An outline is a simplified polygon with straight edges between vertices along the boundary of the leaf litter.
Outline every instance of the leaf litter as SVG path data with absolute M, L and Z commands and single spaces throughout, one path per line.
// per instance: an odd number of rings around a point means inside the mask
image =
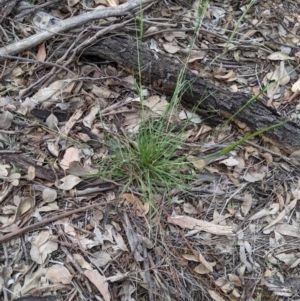
M 148 120 L 158 120 L 163 116 L 170 100 L 166 96 L 156 94 L 147 86 L 141 87 L 145 102 L 141 103 L 133 76 L 121 67 L 108 62 L 97 64 L 83 60 L 77 61 L 73 58 L 67 67 L 81 76 L 75 79 L 64 70 L 51 73 L 47 65 L 37 70 L 36 65 L 8 60 L 2 76 L 0 106 L 0 165 L 1 191 L 0 230 L 4 238 L 11 234 L 18 234 L 2 242 L 0 276 L 0 295 L 3 300 L 13 300 L 25 296 L 54 296 L 62 300 L 296 300 L 299 293 L 299 204 L 300 195 L 299 166 L 297 151 L 288 158 L 277 147 L 257 138 L 251 140 L 254 146 L 246 144 L 215 160 L 204 159 L 205 155 L 228 145 L 247 133 L 247 129 L 240 123 L 235 127 L 213 127 L 204 125 L 206 120 L 185 108 L 174 109 L 167 117 L 175 136 L 177 126 L 185 129 L 180 134 L 185 139 L 175 153 L 185 158 L 185 165 L 181 171 L 196 175 L 189 192 L 175 186 L 171 191 L 162 186 L 145 201 L 144 196 L 146 189 L 133 182 L 128 186 L 124 177 L 115 177 L 109 171 L 109 162 L 116 160 L 115 151 L 122 155 L 124 145 L 118 145 L 118 139 L 129 140 L 127 146 L 139 150 L 135 140 L 142 125 L 141 110 Z M 299 83 L 297 67 L 299 63 L 298 35 L 299 5 L 292 1 L 285 1 L 277 5 L 270 1 L 254 4 L 240 24 L 237 19 L 248 7 L 241 1 L 209 1 L 199 33 L 200 38 L 190 50 L 192 32 L 188 28 L 196 25 L 198 0 L 193 5 L 180 0 L 160 2 L 145 10 L 145 17 L 150 19 L 149 26 L 145 21 L 145 36 L 151 40 L 151 48 L 168 56 L 184 58 L 189 52 L 188 69 L 233 91 L 259 91 L 266 87 L 264 98 L 268 104 L 286 115 L 295 108 L 293 118 L 297 120 Z M 83 8 L 78 0 L 68 4 L 62 4 L 31 22 L 40 30 L 56 18 L 69 18 L 74 13 L 83 13 Z M 17 32 L 13 33 L 7 22 L 3 25 L 8 37 L 32 35 L 31 24 L 25 22 L 21 27 L 16 23 Z M 30 53 L 42 63 L 50 59 L 46 44 L 42 43 Z M 94 1 L 95 8 L 120 5 L 117 1 Z M 67 217 L 60 217 L 65 212 L 83 207 L 88 204 L 97 204 L 94 208 L 80 210 Z M 109 26 L 110 22 L 117 24 L 119 20 L 113 18 L 98 21 L 97 26 Z M 236 23 L 238 24 L 233 40 L 229 39 Z M 158 17 L 151 20 L 150 11 Z M 40 228 L 29 227 L 39 222 Z M 51 222 L 42 225 L 49 217 Z M 129 177 L 133 170 L 126 170 Z M 41 77 L 44 84 L 38 85 Z

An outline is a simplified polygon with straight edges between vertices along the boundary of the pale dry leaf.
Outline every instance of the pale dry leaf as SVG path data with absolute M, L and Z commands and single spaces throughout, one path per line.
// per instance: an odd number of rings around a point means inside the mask
M 9 128 L 10 128 L 11 125 L 13 120 L 13 114 L 8 111 L 4 111 L 4 112 L 0 114 L 0 129 L 4 129 L 5 130 Z
M 208 274 L 210 273 L 209 269 L 208 269 L 202 264 L 198 264 L 200 265 L 197 265 L 194 269 L 195 272 L 202 275 Z
M 122 237 L 119 233 L 115 232 L 114 232 L 113 236 L 114 236 L 115 241 L 117 244 L 118 245 L 114 245 L 113 248 L 115 250 L 120 250 L 124 251 L 129 252 L 127 247 Z
M 182 255 L 183 258 L 189 261 L 199 262 L 199 258 L 197 255 L 197 258 L 194 254 L 190 254 L 186 253 Z
M 242 287 L 242 282 L 241 280 L 237 275 L 229 273 L 228 276 L 228 278 L 233 285 L 238 287 Z
M 274 52 L 267 57 L 270 60 L 293 60 L 296 58 L 288 56 L 286 53 L 282 52 Z
M 128 301 L 133 301 L 137 300 L 131 297 L 133 296 L 131 296 L 136 290 L 136 286 L 132 284 L 128 281 L 124 281 L 126 282 L 122 284 L 122 287 L 120 293 L 118 295 L 120 296 L 121 294 L 121 300 Z
M 72 276 L 67 268 L 63 265 L 59 264 L 54 264 L 56 265 L 53 265 L 47 269 L 46 270 L 45 276 L 51 283 L 56 284 L 62 283 L 63 284 L 70 284 L 72 281 Z
M 68 0 L 68 5 L 71 7 L 75 6 L 78 2 L 79 3 L 80 0 Z
M 91 129 L 94 121 L 97 115 L 101 111 L 99 111 L 100 109 L 98 105 L 96 105 L 92 107 L 89 112 L 87 116 L 83 118 L 83 122 L 84 126 L 85 126 Z
M 278 200 L 280 210 L 282 210 L 284 206 L 285 202 L 283 196 L 279 193 L 275 192 Z
M 35 176 L 35 168 L 34 166 L 30 166 L 28 167 L 28 171 L 26 177 L 26 178 L 31 181 L 34 180 Z
M 58 246 L 58 244 L 49 240 L 50 236 L 51 235 L 49 231 L 41 231 L 34 239 L 31 246 L 30 255 L 32 260 L 39 264 L 40 264 L 44 263 L 45 259 L 46 259 L 48 254 L 52 253 L 53 251 L 57 250 Z
M 84 112 L 82 108 L 78 108 L 69 119 L 65 125 L 61 129 L 60 134 L 62 137 L 63 138 L 69 139 L 69 137 L 68 136 L 70 131 L 78 120 L 82 116 Z
M 52 155 L 55 157 L 58 157 L 59 153 L 59 149 L 58 144 L 50 141 L 48 141 L 47 144 L 47 149 L 51 154 Z
M 284 62 L 282 61 L 279 66 L 276 66 L 275 70 L 268 73 L 266 75 L 263 81 L 265 86 L 266 84 L 267 86 L 268 81 L 275 81 L 276 83 L 278 82 L 281 86 L 285 85 L 290 81 L 290 77 L 284 66 Z
M 294 208 L 297 203 L 297 199 L 295 199 L 283 209 L 276 218 L 272 221 L 263 229 L 264 231 L 268 229 L 276 224 L 280 221 L 287 215 L 288 215 L 293 208 Z
M 89 270 L 93 270 L 93 268 L 91 266 L 84 258 L 81 254 L 73 254 L 74 258 L 76 261 L 81 267 L 81 268 Z
M 251 222 L 251 220 L 255 220 L 263 217 L 269 215 L 277 214 L 279 211 L 279 204 L 271 204 L 270 207 L 270 209 L 264 208 L 259 211 L 251 216 L 249 219 Z
M 10 165 L 6 164 L 0 164 L 0 177 L 7 177 L 9 173 L 10 167 Z
M 38 52 L 36 56 L 36 58 L 39 62 L 40 61 L 44 62 L 47 56 L 46 52 L 45 43 L 41 43 L 43 44 L 40 44 L 38 48 Z
M 69 169 L 69 167 L 70 163 L 76 161 L 80 161 L 79 153 L 79 149 L 76 147 L 71 147 L 67 149 L 66 150 L 62 160 L 60 161 L 60 165 L 63 170 L 65 170 Z
M 236 159 L 232 156 L 230 156 L 230 157 L 226 159 L 219 162 L 220 163 L 221 163 L 229 167 L 237 166 L 240 163 L 239 160 Z
M 191 155 L 186 157 L 187 161 L 188 161 L 193 164 L 194 167 L 200 170 L 202 170 L 207 164 L 207 162 L 203 159 L 202 159 Z
M 200 231 L 204 231 L 212 234 L 221 235 L 226 235 L 231 236 L 235 235 L 231 226 L 223 226 L 217 225 L 213 223 L 202 220 L 199 220 L 188 216 L 178 215 L 171 216 L 166 220 L 170 223 L 177 225 L 183 228 L 191 229 Z
M 22 215 L 32 209 L 35 205 L 35 199 L 32 197 L 22 197 L 20 200 L 20 201 L 17 208 L 16 215 L 18 217 Z
M 91 92 L 97 96 L 99 98 L 109 99 L 110 98 L 115 98 L 119 97 L 119 94 L 113 91 L 108 89 L 107 87 L 103 86 L 92 85 L 92 90 Z
M 223 74 L 214 75 L 214 77 L 220 80 L 224 80 L 229 82 L 232 81 L 236 80 L 236 76 L 234 71 L 232 70 L 230 70 L 227 74 L 223 75 Z
M 238 86 L 235 84 L 234 84 L 229 87 L 230 91 L 234 93 L 238 92 Z
M 295 160 L 300 162 L 300 150 L 297 150 L 295 151 L 290 154 L 290 158 L 295 159 Z
M 26 98 L 24 102 L 20 105 L 20 113 L 23 114 L 31 110 L 38 105 L 44 102 L 48 101 L 50 105 L 59 102 L 62 96 L 62 95 L 71 93 L 75 85 L 75 82 L 70 80 L 59 80 L 52 83 L 47 87 L 41 89 L 34 95 L 30 98 Z
M 58 122 L 59 122 L 56 116 L 52 113 L 47 117 L 46 122 L 46 126 L 47 124 L 48 128 L 55 130 L 59 129 L 58 128 Z
M 119 0 L 106 0 L 110 6 L 115 7 L 113 6 L 118 6 L 119 4 Z
M 61 181 L 64 183 L 58 186 L 56 187 L 63 190 L 69 190 L 73 188 L 79 183 L 82 181 L 79 177 L 72 175 L 67 175 L 67 176 L 61 179 Z
M 253 268 L 252 266 L 247 259 L 246 252 L 245 248 L 244 241 L 239 241 L 240 249 L 240 260 L 246 267 L 249 273 L 250 272 L 254 269 Z
M 272 154 L 271 154 L 267 152 L 263 153 L 261 153 L 261 155 L 266 161 L 268 166 L 272 165 L 273 161 L 273 157 Z
M 207 52 L 205 51 L 203 51 L 202 54 L 198 55 L 194 54 L 193 55 L 189 60 L 188 62 L 191 63 L 198 60 L 201 60 L 206 56 Z
M 12 173 L 11 175 L 10 173 L 9 179 L 8 179 L 11 183 L 13 186 L 17 186 L 19 185 L 19 181 L 21 177 L 21 174 L 19 173 Z
M 118 271 L 117 271 L 116 275 L 112 276 L 107 278 L 107 281 L 114 282 L 116 282 L 126 278 L 127 279 L 130 272 L 127 272 L 123 274 Z
M 171 43 L 165 43 L 163 44 L 163 48 L 164 48 L 166 52 L 173 54 L 178 53 L 176 52 L 180 51 L 181 48 L 178 46 L 174 45 Z
M 299 80 L 295 82 L 292 87 L 292 90 L 295 94 L 295 92 L 300 91 L 300 80 Z
M 102 295 L 104 299 L 104 301 L 109 301 L 111 300 L 110 295 L 108 288 L 108 283 L 106 277 L 100 275 L 98 271 L 96 270 L 91 270 L 93 271 L 87 270 L 84 273 L 87 278 L 91 281 Z
M 156 95 L 153 95 L 144 100 L 144 105 L 149 108 L 155 113 L 161 115 L 164 113 L 169 104 L 164 96 L 161 97 Z
M 207 290 L 209 294 L 214 301 L 225 301 L 220 294 L 212 290 Z
M 36 271 L 33 273 L 29 273 L 25 275 L 25 278 L 24 283 L 22 287 L 19 292 L 20 292 L 21 295 L 25 295 L 28 292 L 32 290 L 42 286 L 42 278 L 44 275 L 44 269 L 43 265 L 39 265 L 41 266 L 38 266 Z
M 124 193 L 122 196 L 130 203 L 133 205 L 136 211 L 137 216 L 144 216 L 148 213 L 149 209 L 149 204 L 145 203 L 148 205 L 143 204 L 138 197 L 130 193 Z
M 125 211 L 124 216 L 125 223 L 124 227 L 126 232 L 127 239 L 131 249 L 131 253 L 132 251 L 134 255 L 134 259 L 138 262 L 144 261 L 143 255 L 142 257 L 141 254 L 143 254 L 143 247 L 137 235 L 133 229 L 131 225 L 130 221 Z
M 299 227 L 294 225 L 290 225 L 285 223 L 283 224 L 280 223 L 280 224 L 276 226 L 274 230 L 279 233 L 283 235 L 287 235 L 288 236 L 300 238 L 299 229 Z
M 59 207 L 57 202 L 52 202 L 50 203 L 46 204 L 48 205 L 43 206 L 37 210 L 40 212 L 47 212 L 59 210 Z
M 265 172 L 261 171 L 249 170 L 248 171 L 243 177 L 245 181 L 246 180 L 248 182 L 252 183 L 263 180 L 264 179 L 266 175 Z
M 216 264 L 216 262 L 208 262 L 205 258 L 200 251 L 198 251 L 199 261 L 205 268 L 206 269 L 210 272 L 213 272 L 213 268 Z
M 91 262 L 97 267 L 103 267 L 107 265 L 112 259 L 108 253 L 104 251 L 99 251 L 94 253 L 93 252 L 93 257 L 90 258 Z
M 197 214 L 198 212 L 194 206 L 189 203 L 184 203 L 183 206 L 183 210 L 185 213 L 192 214 Z
M 252 206 L 253 200 L 251 195 L 247 193 L 245 193 L 244 200 L 241 206 L 241 211 L 242 211 L 244 216 L 246 216 L 249 212 Z
M 281 253 L 279 254 L 275 254 L 274 257 L 278 259 L 288 265 L 291 265 L 297 258 L 295 253 Z
M 192 112 L 186 110 L 182 110 L 179 114 L 179 119 L 184 120 L 188 119 L 191 122 L 197 124 L 201 123 L 202 121 L 199 115 L 196 114 Z
M 81 177 L 86 177 L 99 174 L 99 170 L 93 168 L 89 165 L 85 164 L 82 165 L 79 161 L 73 161 L 69 163 L 69 173 L 76 176 Z
M 44 202 L 46 203 L 50 203 L 56 200 L 57 196 L 57 191 L 53 189 L 49 188 L 45 188 L 43 191 L 42 196 Z

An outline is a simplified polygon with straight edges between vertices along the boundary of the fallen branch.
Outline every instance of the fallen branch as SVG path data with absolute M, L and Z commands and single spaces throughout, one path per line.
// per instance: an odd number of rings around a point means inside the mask
M 101 203 L 93 204 L 83 207 L 69 211 L 64 212 L 66 213 L 56 215 L 47 219 L 41 221 L 20 229 L 8 234 L 1 236 L 0 237 L 0 243 L 4 243 L 16 237 L 33 230 L 46 225 L 50 223 L 58 220 L 76 213 L 81 213 L 89 209 L 93 208 L 97 206 L 115 202 L 115 200 L 111 200 L 113 201 L 106 201 L 105 203 Z
M 0 58 L 5 55 L 11 55 L 16 54 L 33 47 L 38 45 L 44 41 L 50 38 L 56 34 L 69 30 L 75 27 L 80 26 L 87 23 L 98 19 L 111 17 L 116 16 L 122 16 L 127 14 L 135 8 L 139 7 L 143 4 L 154 2 L 157 0 L 133 0 L 120 5 L 115 7 L 111 7 L 93 11 L 82 14 L 78 16 L 66 19 L 51 27 L 46 31 L 41 32 L 20 41 L 7 45 L 4 47 L 0 48 Z
M 186 106 L 192 108 L 196 107 L 208 110 L 218 111 L 222 115 L 227 118 L 234 117 L 233 121 L 241 122 L 253 131 L 257 131 L 268 128 L 272 129 L 263 134 L 268 140 L 288 153 L 300 149 L 300 124 L 292 121 L 288 121 L 284 123 L 284 119 L 272 108 L 265 105 L 261 100 L 257 99 L 253 102 L 248 103 L 252 96 L 244 93 L 234 93 L 216 86 L 208 81 L 202 79 L 187 69 L 184 78 L 189 84 L 183 92 L 181 101 Z M 96 44 L 83 50 L 83 55 L 91 55 L 114 61 L 123 66 L 131 72 L 138 74 L 140 67 L 141 69 L 144 83 L 150 84 L 152 88 L 162 93 L 172 96 L 178 84 L 178 75 L 185 66 L 175 59 L 170 59 L 158 53 L 154 53 L 144 44 L 139 43 L 132 38 L 126 35 L 104 37 Z M 141 55 L 137 56 L 137 48 L 138 48 Z M 280 124 L 279 128 L 273 128 Z M 242 107 L 244 109 L 239 112 Z

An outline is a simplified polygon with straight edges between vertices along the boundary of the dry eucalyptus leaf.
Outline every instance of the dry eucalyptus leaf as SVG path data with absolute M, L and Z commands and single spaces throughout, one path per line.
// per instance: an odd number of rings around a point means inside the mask
M 71 7 L 75 6 L 78 2 L 79 4 L 79 0 L 68 0 L 68 5 Z
M 8 111 L 4 111 L 4 112 L 0 114 L 0 128 L 5 130 L 6 129 L 10 128 L 11 125 L 13 120 L 13 114 Z
M 220 294 L 212 290 L 208 290 L 208 292 L 211 297 L 214 301 L 225 301 Z
M 94 121 L 95 120 L 97 115 L 98 115 L 100 111 L 99 111 L 100 109 L 98 105 L 96 105 L 92 107 L 89 112 L 88 115 L 85 116 L 83 120 L 83 122 L 84 126 L 85 126 L 91 129 Z
M 275 52 L 271 54 L 267 57 L 270 60 L 293 60 L 296 58 L 288 56 L 286 53 L 282 52 Z
M 169 53 L 174 54 L 178 52 L 178 50 L 179 52 L 181 48 L 178 46 L 174 45 L 170 43 L 164 43 L 163 46 L 165 50 Z
M 192 214 L 197 214 L 198 212 L 194 206 L 189 203 L 184 203 L 183 205 L 183 209 L 185 213 Z
M 46 122 L 46 124 L 50 129 L 57 130 L 58 126 L 58 122 L 59 122 L 56 116 L 52 113 L 47 117 Z
M 101 276 L 97 270 L 91 270 L 93 271 L 87 270 L 84 273 L 86 277 L 90 280 L 90 282 L 94 284 L 95 286 L 99 291 L 102 295 L 104 299 L 104 301 L 109 301 L 111 300 L 110 295 L 108 288 L 108 284 L 107 280 L 105 276 Z
M 298 81 L 294 83 L 292 87 L 292 91 L 295 92 L 300 91 L 300 80 L 298 80 Z
M 63 190 L 69 190 L 73 188 L 79 183 L 82 181 L 79 177 L 72 175 L 67 175 L 67 176 L 61 179 L 61 181 L 64 183 L 58 186 L 56 187 Z
M 21 177 L 21 174 L 17 173 L 12 173 L 9 177 L 9 179 L 11 183 L 13 186 L 17 186 L 19 185 L 19 181 Z
M 76 161 L 80 161 L 79 153 L 79 149 L 76 147 L 71 147 L 66 150 L 62 160 L 60 161 L 60 165 L 63 170 L 65 170 L 69 169 L 69 164 L 72 162 Z
M 57 197 L 57 191 L 53 189 L 49 188 L 47 188 L 43 190 L 42 196 L 43 200 L 45 203 L 49 203 L 55 201 Z
M 253 200 L 252 201 L 252 196 L 250 194 L 246 193 L 245 192 L 244 200 L 241 206 L 241 210 L 242 210 L 244 216 L 246 216 L 250 210 L 252 206 Z
M 83 269 L 92 270 L 93 270 L 93 269 L 90 264 L 86 261 L 82 255 L 78 254 L 73 254 L 74 258 L 77 262 Z M 94 258 L 94 253 L 93 256 Z
M 264 179 L 266 175 L 265 172 L 261 171 L 259 171 L 249 170 L 244 176 L 244 180 L 246 180 L 246 181 L 251 183 L 263 180 Z
M 28 170 L 26 177 L 28 180 L 33 180 L 35 177 L 35 168 L 34 166 L 30 166 L 29 165 Z
M 58 244 L 49 240 L 51 235 L 49 231 L 41 231 L 34 239 L 31 246 L 30 255 L 32 260 L 39 264 L 40 264 L 44 263 L 45 259 L 46 259 L 48 254 L 52 253 L 53 251 L 57 250 L 58 246 Z
M 43 206 L 37 210 L 40 212 L 46 212 L 55 211 L 59 210 L 59 207 L 57 202 L 53 202 L 49 203 L 47 205 Z
M 55 264 L 46 270 L 45 276 L 51 283 L 56 284 L 62 283 L 63 284 L 70 284 L 72 281 L 72 276 L 69 271 L 66 267 L 60 264 Z
M 174 224 L 179 226 L 183 228 L 191 229 L 200 231 L 204 231 L 212 234 L 221 235 L 226 235 L 230 236 L 235 235 L 231 226 L 223 226 L 214 224 L 214 223 L 203 220 L 196 219 L 188 216 L 178 215 L 173 215 L 167 218 L 168 223 Z
M 85 177 L 93 175 L 99 174 L 99 170 L 93 168 L 89 165 L 85 164 L 81 165 L 82 164 L 78 161 L 73 161 L 69 163 L 69 173 L 76 176 L 81 177 Z
M 0 164 L 0 177 L 7 177 L 9 173 L 10 165 L 6 164 Z
M 220 161 L 220 163 L 224 164 L 229 167 L 237 166 L 240 163 L 239 160 L 236 159 L 231 156 L 230 157 L 224 160 Z
M 203 159 L 198 158 L 194 156 L 191 155 L 186 158 L 189 162 L 193 164 L 194 167 L 200 170 L 202 170 L 207 164 L 207 162 Z
M 91 261 L 95 266 L 99 267 L 103 267 L 107 265 L 112 259 L 108 253 L 104 251 L 100 251 L 93 253 L 93 257 L 91 257 Z

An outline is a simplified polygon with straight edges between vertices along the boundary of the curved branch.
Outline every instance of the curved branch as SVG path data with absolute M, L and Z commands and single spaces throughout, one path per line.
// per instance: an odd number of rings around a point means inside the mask
M 11 55 L 19 53 L 27 49 L 35 46 L 50 38 L 54 35 L 71 29 L 75 27 L 80 26 L 88 22 L 103 18 L 106 18 L 114 16 L 121 16 L 128 13 L 133 9 L 147 3 L 155 2 L 158 0 L 133 0 L 120 5 L 115 7 L 111 7 L 103 9 L 85 13 L 78 16 L 74 17 L 61 21 L 57 24 L 49 28 L 49 30 L 38 33 L 25 39 L 8 45 L 4 47 L 0 48 L 0 58 L 5 55 Z

